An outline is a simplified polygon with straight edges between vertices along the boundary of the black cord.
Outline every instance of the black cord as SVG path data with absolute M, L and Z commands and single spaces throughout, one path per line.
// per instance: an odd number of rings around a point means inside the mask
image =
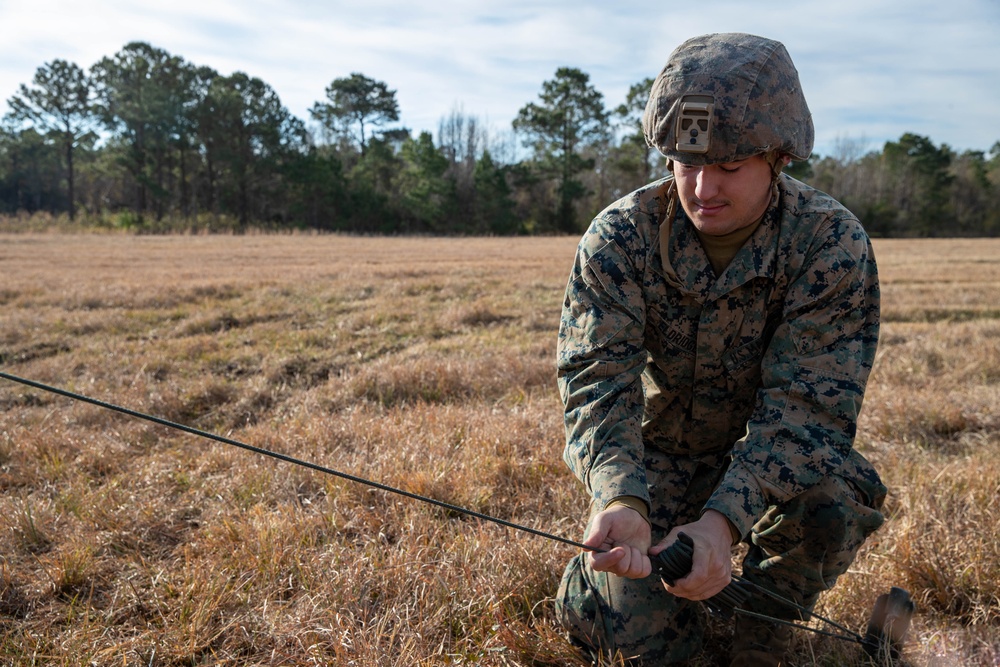
M 859 634 L 795 602 L 777 594 L 739 575 L 732 575 L 733 581 L 738 585 L 751 587 L 776 601 L 805 614 L 807 618 L 811 616 L 846 634 L 839 634 L 823 631 L 789 621 L 757 614 L 748 610 L 739 609 L 735 612 L 785 624 L 809 630 L 816 633 L 864 644 L 864 638 Z
M 566 544 L 586 551 L 603 552 L 604 550 L 593 547 L 546 532 L 424 496 L 296 458 L 288 455 L 254 446 L 226 437 L 106 402 L 83 395 L 16 376 L 0 371 L 0 378 L 90 404 L 191 434 L 240 448 L 259 454 L 382 490 L 441 507 L 445 509 Z
M 455 512 L 593 552 L 606 552 L 606 550 L 593 547 L 546 532 L 343 472 L 182 424 L 0 371 L 0 378 L 164 426 L 337 477 L 440 507 Z M 841 639 L 863 643 L 863 638 L 840 625 L 737 575 L 733 575 L 733 581 L 722 591 L 705 602 L 711 611 L 725 615 L 739 613 Z M 746 586 L 752 587 L 775 600 L 824 622 L 850 635 L 835 634 L 789 621 L 754 613 L 740 608 L 749 598 Z M 691 571 L 693 560 L 693 542 L 681 532 L 677 541 L 652 559 L 654 572 L 671 584 Z

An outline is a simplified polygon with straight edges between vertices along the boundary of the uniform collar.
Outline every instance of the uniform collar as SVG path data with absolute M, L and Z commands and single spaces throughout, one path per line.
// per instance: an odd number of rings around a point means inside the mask
M 774 195 L 761 223 L 750 238 L 739 250 L 721 276 L 716 276 L 692 224 L 677 201 L 672 181 L 669 192 L 674 204 L 668 207 L 659 228 L 656 264 L 662 267 L 664 277 L 671 285 L 701 301 L 714 300 L 759 277 L 774 278 L 782 203 L 785 193 L 779 176 Z

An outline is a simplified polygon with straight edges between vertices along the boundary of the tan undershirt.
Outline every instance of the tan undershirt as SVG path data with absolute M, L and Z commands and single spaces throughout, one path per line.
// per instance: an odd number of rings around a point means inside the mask
M 716 276 L 721 276 L 744 243 L 750 238 L 763 219 L 763 215 L 755 223 L 723 235 L 712 235 L 706 234 L 696 229 L 697 234 L 713 268 Z

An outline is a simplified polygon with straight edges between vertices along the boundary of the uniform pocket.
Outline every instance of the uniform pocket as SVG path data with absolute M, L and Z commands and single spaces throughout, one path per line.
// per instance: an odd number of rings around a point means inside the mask
M 564 317 L 563 326 L 567 331 L 584 337 L 594 346 L 601 347 L 616 337 L 631 324 L 642 326 L 644 309 L 638 285 L 630 273 L 631 267 L 624 259 L 624 253 L 614 241 L 609 241 L 592 255 L 580 268 L 580 273 L 569 283 L 567 308 Z

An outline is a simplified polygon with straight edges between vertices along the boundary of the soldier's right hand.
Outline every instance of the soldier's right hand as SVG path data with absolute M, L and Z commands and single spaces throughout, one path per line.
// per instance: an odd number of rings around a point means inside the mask
M 583 542 L 586 546 L 608 550 L 603 553 L 590 552 L 589 557 L 591 567 L 597 571 L 604 571 L 628 578 L 638 579 L 648 577 L 652 570 L 652 565 L 647 553 L 651 545 L 650 525 L 640 513 L 626 506 L 617 505 L 603 511 L 596 515 L 591 523 L 590 531 Z

